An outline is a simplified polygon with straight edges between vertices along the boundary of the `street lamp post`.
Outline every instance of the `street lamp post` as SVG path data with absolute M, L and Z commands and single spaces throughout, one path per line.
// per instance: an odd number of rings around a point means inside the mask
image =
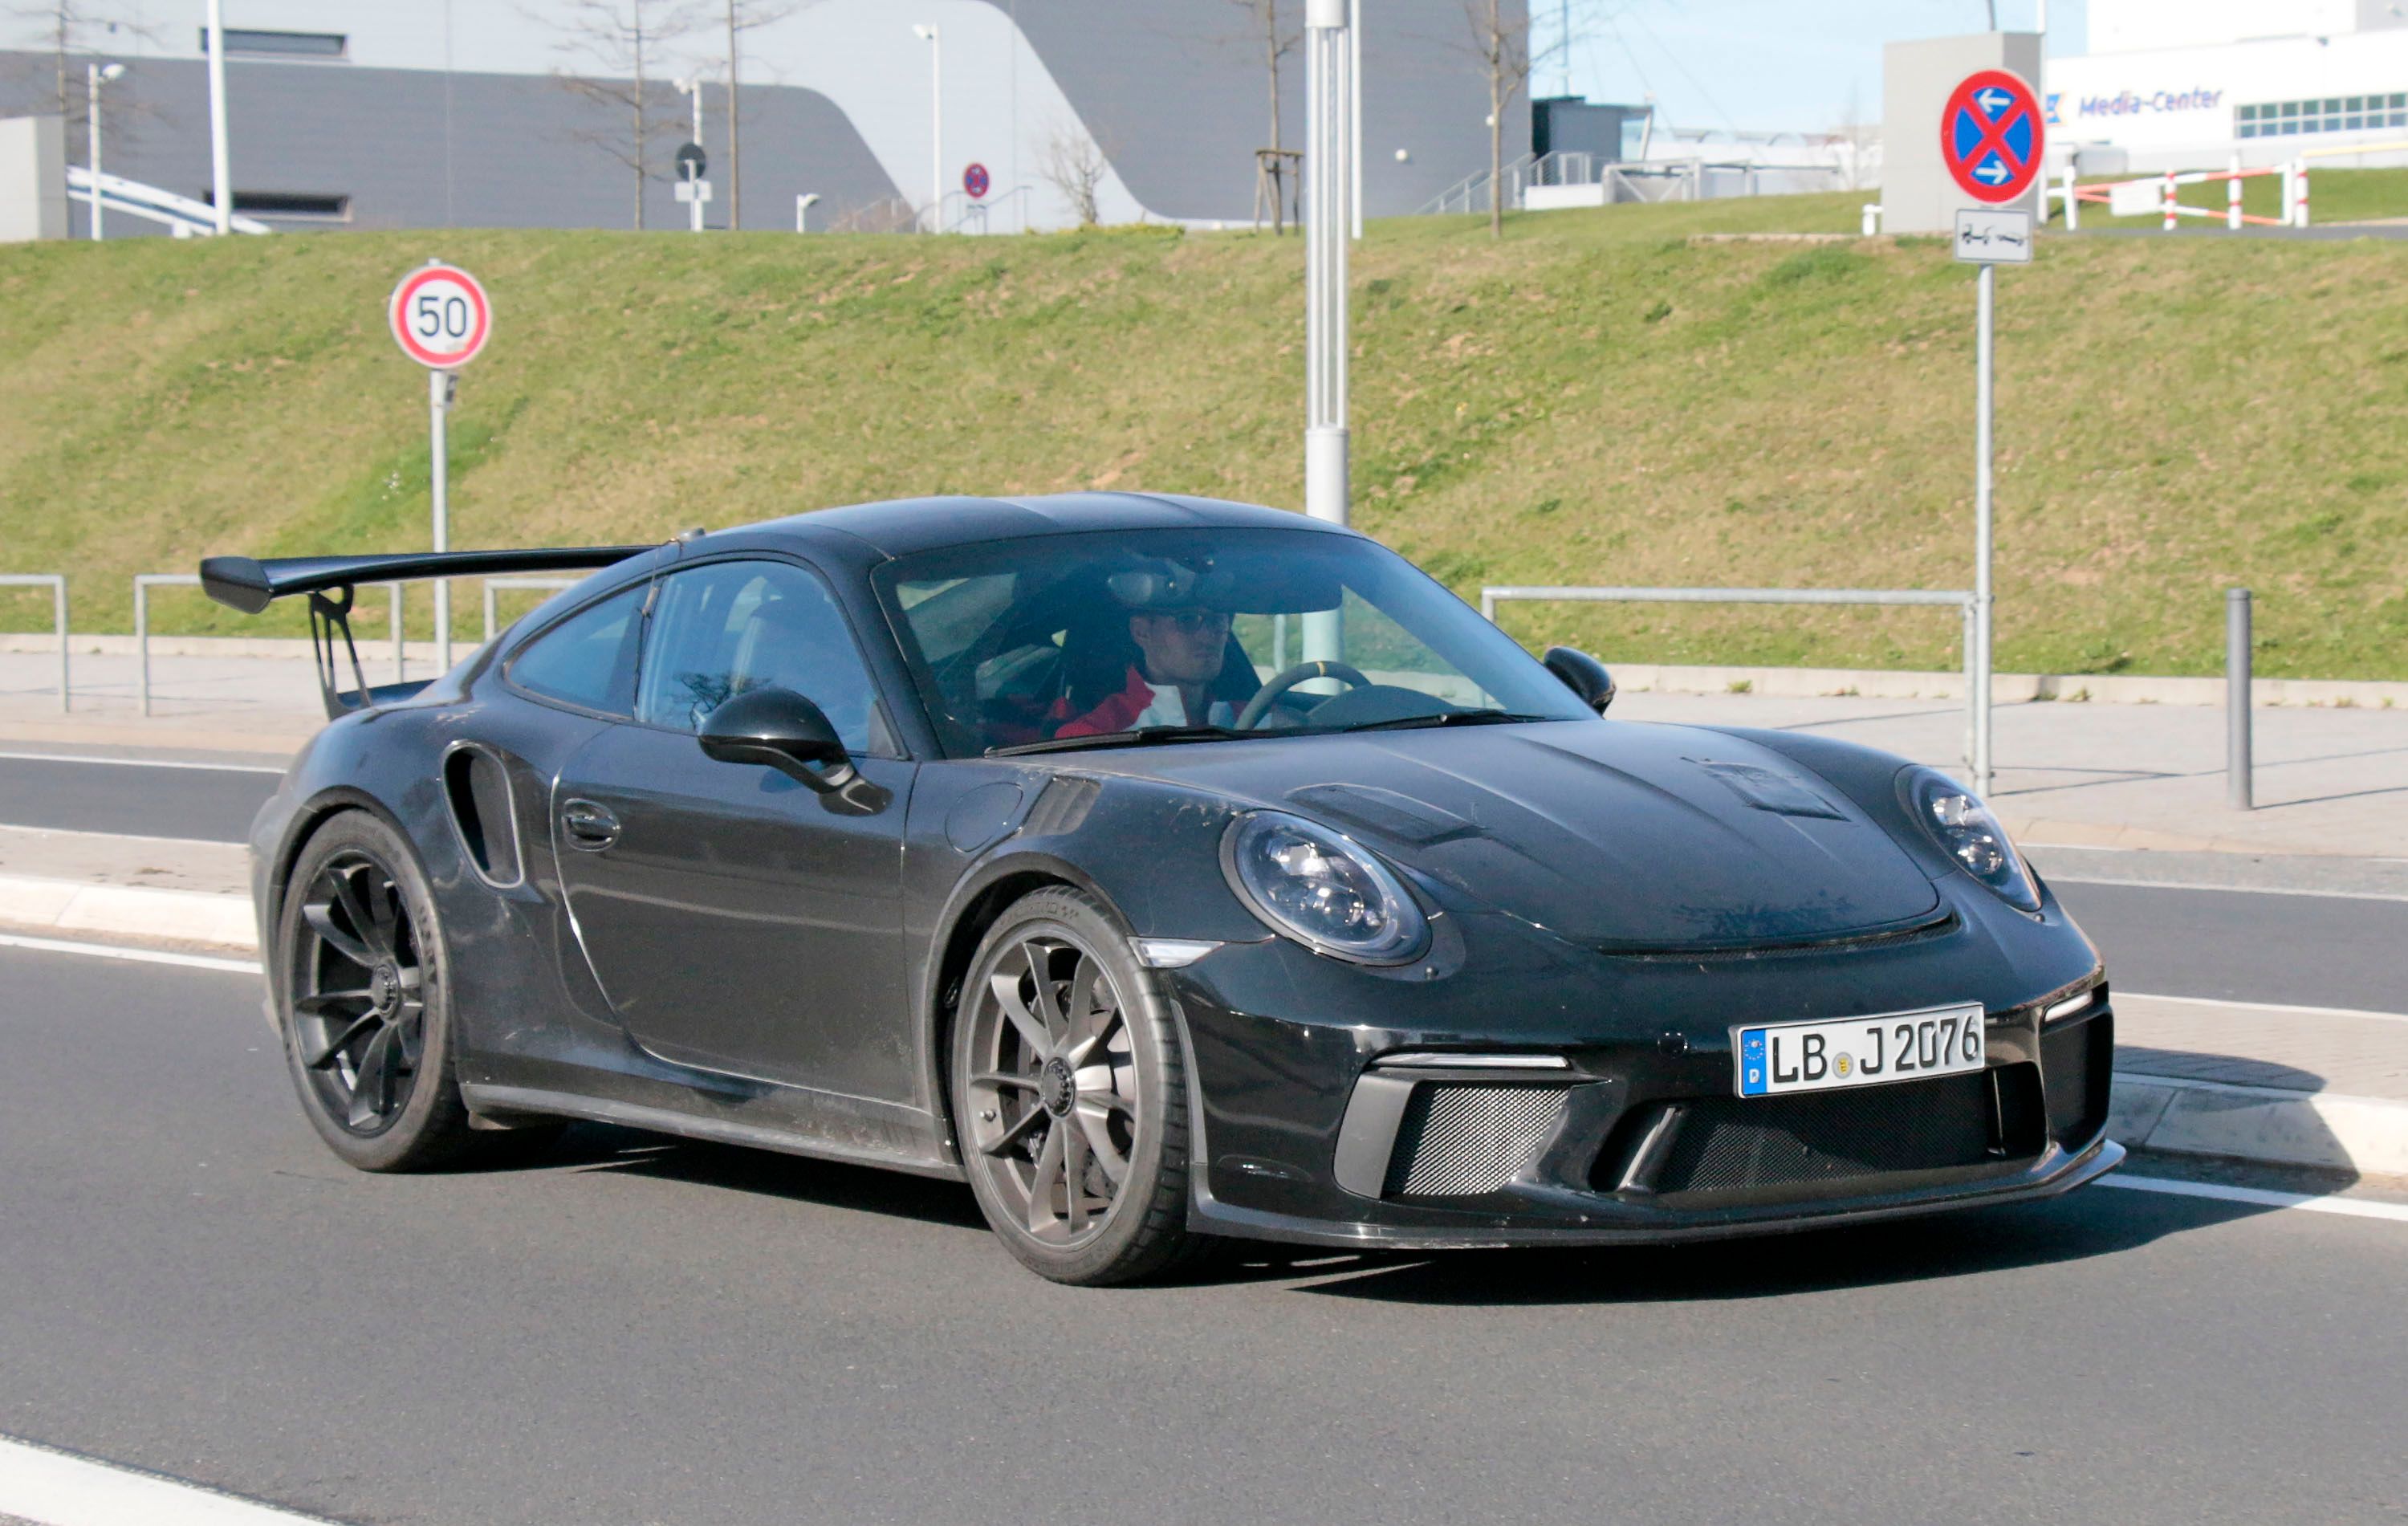
M 1307 365 L 1306 508 L 1310 516 L 1343 525 L 1350 517 L 1347 351 L 1348 249 L 1353 208 L 1354 80 L 1348 0 L 1307 0 L 1308 139 L 1306 152 Z M 1306 658 L 1337 659 L 1343 649 L 1338 611 L 1307 613 L 1303 619 Z
M 122 78 L 126 71 L 123 64 L 113 62 L 104 65 L 94 63 L 88 65 L 88 153 L 91 180 L 90 213 L 90 237 L 94 242 L 103 240 L 103 194 L 100 182 L 102 171 L 102 146 L 101 85 Z
M 941 210 L 944 182 L 942 139 L 941 47 L 939 29 L 936 23 L 914 23 L 914 34 L 930 44 L 932 66 L 932 163 L 931 199 L 928 214 L 930 232 L 941 231 Z
M 222 0 L 208 0 L 206 14 L 208 50 L 208 70 L 213 193 L 216 231 L 221 235 L 230 234 L 232 215 L 224 62 L 225 47 Z
M 690 94 L 693 102 L 692 122 L 693 141 L 698 148 L 703 142 L 703 78 L 698 73 L 676 82 L 681 93 Z M 697 234 L 705 231 L 705 207 L 698 183 L 690 190 L 690 231 Z

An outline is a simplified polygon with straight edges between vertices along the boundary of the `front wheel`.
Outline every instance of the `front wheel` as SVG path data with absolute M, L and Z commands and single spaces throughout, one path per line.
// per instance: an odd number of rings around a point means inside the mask
M 1075 889 L 1052 886 L 1015 902 L 986 934 L 963 987 L 952 1050 L 952 1090 L 961 1154 L 980 1206 L 1000 1240 L 1024 1265 L 1052 1280 L 1092 1287 L 1127 1282 L 1165 1271 L 1203 1246 L 1185 1228 L 1189 1131 L 1185 1067 L 1170 1012 L 1153 974 L 1132 957 L 1126 933 L 1100 901 Z
M 443 940 L 427 884 L 407 842 L 385 822 L 364 812 L 346 812 L 320 828 L 302 849 L 283 900 L 275 953 L 287 1064 L 309 1121 L 332 1150 L 355 1168 L 383 1172 L 423 1170 L 461 1159 L 477 1141 L 453 1073 L 455 1052 Z

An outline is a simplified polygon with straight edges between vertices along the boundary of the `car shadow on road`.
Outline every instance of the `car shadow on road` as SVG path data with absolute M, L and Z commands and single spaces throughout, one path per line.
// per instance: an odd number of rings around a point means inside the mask
M 1720 1302 L 1900 1284 L 2064 1262 L 2135 1250 L 2160 1238 L 2273 1211 L 2251 1204 L 2095 1188 L 2050 1202 L 1961 1211 L 1897 1222 L 1688 1245 L 1453 1253 L 1421 1257 L 1364 1257 L 1354 1270 L 1326 1263 L 1296 1290 L 1329 1296 L 1440 1305 L 1526 1305 Z
M 524 1162 L 529 1166 L 640 1176 L 751 1193 L 797 1202 L 905 1217 L 933 1224 L 984 1231 L 986 1227 L 967 1185 L 877 1168 L 792 1156 L 759 1149 L 694 1141 L 605 1125 L 579 1124 L 540 1155 Z

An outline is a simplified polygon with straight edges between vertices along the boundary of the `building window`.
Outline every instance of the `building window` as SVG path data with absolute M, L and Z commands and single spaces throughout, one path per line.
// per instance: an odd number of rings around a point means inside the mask
M 2235 136 L 2243 138 L 2272 137 L 2309 134 L 2408 127 L 2408 93 L 2386 94 L 2243 105 L 2236 108 Z
M 233 194 L 233 212 L 242 216 L 320 222 L 350 222 L 349 195 L 236 190 Z M 214 206 L 214 192 L 204 189 L 197 198 L 205 204 Z
M 344 35 L 228 28 L 223 31 L 228 58 L 245 57 L 298 60 L 342 60 L 348 57 L 348 37 Z M 209 50 L 207 28 L 200 31 L 199 51 L 205 58 Z

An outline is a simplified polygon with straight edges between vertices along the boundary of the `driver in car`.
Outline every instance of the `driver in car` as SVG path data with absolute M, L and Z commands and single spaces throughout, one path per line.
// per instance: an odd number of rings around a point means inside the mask
M 1084 713 L 1062 720 L 1054 732 L 1056 737 L 1096 736 L 1137 730 L 1152 727 L 1233 726 L 1238 707 L 1221 691 L 1229 659 L 1230 614 L 1205 602 L 1219 583 L 1227 582 L 1226 574 L 1168 563 L 1115 574 L 1105 581 L 1116 601 L 1126 611 L 1127 633 L 1137 651 L 1122 687 Z M 1249 691 L 1254 687 L 1251 664 L 1243 672 Z

